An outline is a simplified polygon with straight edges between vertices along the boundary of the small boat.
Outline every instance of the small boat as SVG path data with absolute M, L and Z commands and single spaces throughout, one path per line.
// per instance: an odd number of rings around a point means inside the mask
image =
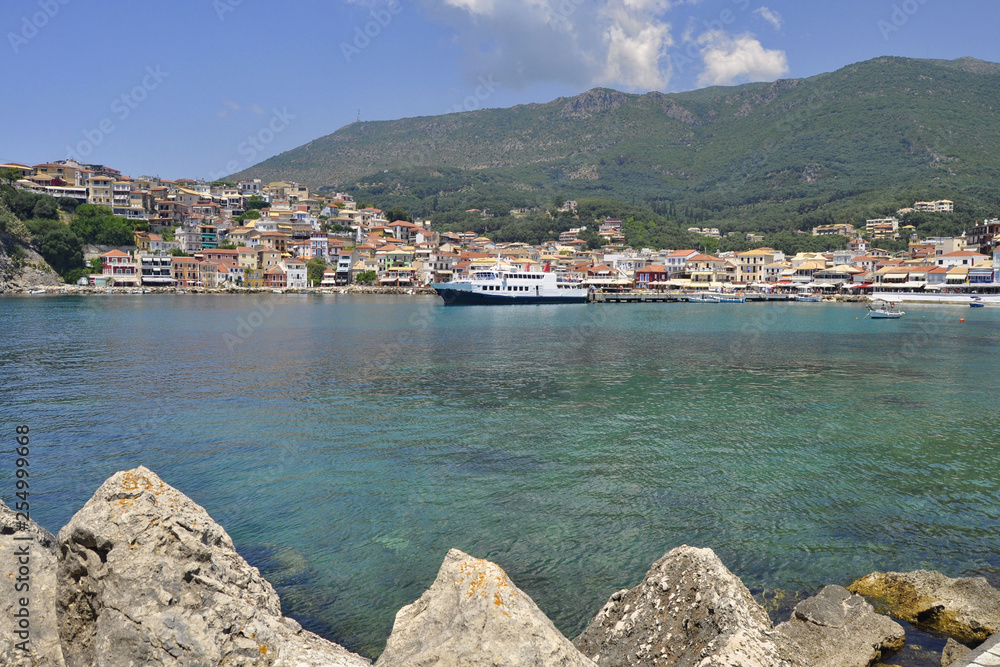
M 696 295 L 688 296 L 686 301 L 693 303 L 719 303 L 721 299 L 717 296 L 709 294 L 698 294 Z
M 280 289 L 274 289 L 273 288 L 272 293 L 277 294 L 284 294 L 284 291 Z
M 725 295 L 720 295 L 718 298 L 718 302 L 723 303 L 746 303 L 746 297 L 741 294 L 727 294 Z
M 970 304 L 969 304 L 971 308 L 981 308 L 985 307 L 985 303 L 981 299 L 980 297 L 972 297 Z
M 905 313 L 897 309 L 894 302 L 876 301 L 868 305 L 869 310 L 867 317 L 874 319 L 900 319 Z
M 810 294 L 800 294 L 795 297 L 795 301 L 806 302 L 822 302 L 823 298 L 822 294 L 818 292 L 815 292 Z
M 47 292 L 43 289 L 33 289 L 35 290 L 30 290 L 29 289 L 28 294 L 33 295 L 39 295 L 44 294 Z

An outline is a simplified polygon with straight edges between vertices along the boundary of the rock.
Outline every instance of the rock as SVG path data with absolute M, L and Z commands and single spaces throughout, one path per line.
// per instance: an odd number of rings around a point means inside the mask
M 795 663 L 812 667 L 867 667 L 885 655 L 897 651 L 903 647 L 905 636 L 903 628 L 886 616 L 877 613 L 861 596 L 853 595 L 841 586 L 827 586 L 817 595 L 800 602 L 795 608 L 789 620 L 777 626 L 774 630 L 788 640 L 786 651 Z
M 891 572 L 870 574 L 847 587 L 853 592 L 885 602 L 893 616 L 911 623 L 918 627 L 938 632 L 964 643 L 973 644 L 981 642 L 1000 629 L 1000 591 L 990 586 L 983 577 L 950 579 L 938 572 L 924 570 L 904 573 Z
M 6 579 L 0 589 L 0 665 L 29 665 L 41 667 L 62 667 L 64 663 L 59 642 L 56 608 L 56 544 L 54 536 L 32 520 L 25 526 L 20 526 L 15 512 L 0 501 L 0 570 Z M 22 631 L 13 615 L 20 612 L 22 598 L 28 601 L 28 653 L 16 646 L 25 638 L 14 635 L 15 631 Z M 17 591 L 16 586 L 25 582 L 19 582 L 21 559 L 27 547 L 28 591 Z M 30 536 L 30 541 L 22 539 Z
M 694 667 L 788 667 L 773 636 L 773 628 L 767 615 L 740 580 L 725 567 L 712 550 L 682 546 L 671 551 L 655 563 L 637 588 L 616 592 L 573 644 L 602 667 L 661 666 Z
M 943 650 L 941 661 L 941 667 L 947 667 L 960 658 L 972 652 L 972 649 L 958 642 L 953 639 L 949 638 Z
M 453 548 L 447 555 L 432 586 L 415 602 L 402 608 L 396 615 L 393 629 L 383 653 L 376 662 L 376 667 L 429 666 L 439 667 L 512 666 L 593 667 L 593 663 L 577 651 L 527 595 L 515 586 L 500 567 L 488 561 L 474 558 Z
M 206 511 L 144 467 L 114 474 L 58 534 L 57 613 L 64 658 L 68 667 L 150 665 L 169 666 L 244 665 L 360 667 L 370 662 L 301 629 L 296 622 L 281 617 L 280 600 L 271 585 L 237 553 L 230 538 Z

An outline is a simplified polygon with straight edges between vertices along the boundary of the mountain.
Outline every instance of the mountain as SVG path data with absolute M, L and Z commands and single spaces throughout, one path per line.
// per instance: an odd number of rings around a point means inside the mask
M 881 57 L 818 76 L 670 94 L 631 95 L 603 88 L 548 103 L 388 121 L 355 123 L 229 177 L 300 181 L 313 187 L 346 190 L 384 207 L 401 206 L 418 215 L 441 214 L 474 208 L 505 212 L 514 207 L 551 206 L 553 199 L 610 199 L 648 207 L 679 224 L 709 222 L 724 229 L 790 230 L 825 221 L 849 221 L 890 212 L 917 199 L 952 198 L 964 219 L 1000 213 L 995 184 L 1000 173 L 1000 65 L 967 58 L 950 61 Z

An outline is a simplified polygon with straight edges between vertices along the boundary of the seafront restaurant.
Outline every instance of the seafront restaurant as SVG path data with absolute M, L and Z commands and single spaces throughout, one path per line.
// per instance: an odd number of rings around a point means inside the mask
M 949 269 L 935 266 L 891 266 L 881 269 L 875 274 L 874 287 L 878 292 L 906 294 L 920 293 L 936 295 L 971 295 L 1000 294 L 1000 283 L 995 281 L 996 276 L 994 264 L 990 262 L 980 262 L 973 266 L 955 266 Z

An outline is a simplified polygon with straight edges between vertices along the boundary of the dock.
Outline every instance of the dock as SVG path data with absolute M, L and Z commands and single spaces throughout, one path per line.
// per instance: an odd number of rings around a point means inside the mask
M 592 303 L 672 303 L 687 302 L 691 294 L 680 292 L 595 292 L 590 294 L 588 300 Z M 747 302 L 785 302 L 794 300 L 794 295 L 780 294 L 746 293 L 744 295 Z

